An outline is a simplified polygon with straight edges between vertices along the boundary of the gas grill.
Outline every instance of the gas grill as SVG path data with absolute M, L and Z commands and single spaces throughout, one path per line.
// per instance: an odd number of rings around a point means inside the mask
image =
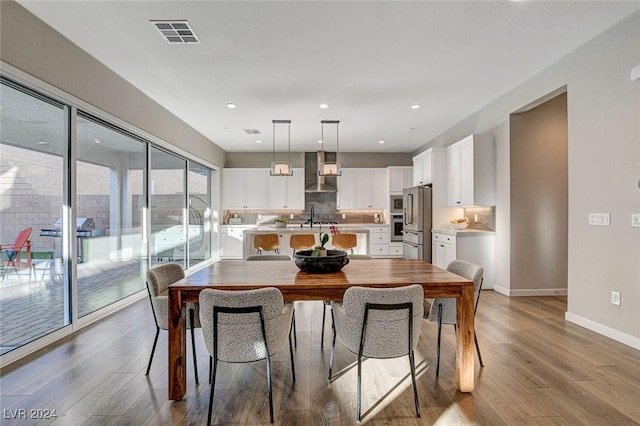
M 95 229 L 95 223 L 93 218 L 76 218 L 77 249 L 78 263 L 82 263 L 82 249 L 81 238 L 91 238 L 97 236 L 97 233 Z M 54 237 L 54 258 L 61 258 L 61 240 L 60 238 L 62 234 L 62 218 L 59 218 L 55 223 L 52 228 L 42 228 L 39 236 Z

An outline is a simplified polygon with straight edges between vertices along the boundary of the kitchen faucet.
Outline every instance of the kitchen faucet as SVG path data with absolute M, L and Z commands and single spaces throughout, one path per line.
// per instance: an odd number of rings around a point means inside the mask
M 313 228 L 314 211 L 314 207 L 312 205 L 310 208 L 310 218 L 306 221 L 310 223 L 310 227 Z

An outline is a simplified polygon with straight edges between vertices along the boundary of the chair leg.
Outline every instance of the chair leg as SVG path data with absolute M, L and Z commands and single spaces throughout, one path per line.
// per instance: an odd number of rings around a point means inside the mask
M 153 345 L 147 369 L 145 375 L 148 376 L 150 371 L 151 366 L 157 343 L 160 331 L 160 327 L 157 327 Z
M 293 334 L 294 341 L 294 345 L 297 349 L 297 335 L 296 324 L 295 311 L 295 307 L 293 310 L 292 322 Z
M 209 359 L 209 383 L 211 386 L 212 382 L 212 375 L 213 361 L 213 357 L 210 356 Z
M 210 391 L 210 397 L 208 411 L 207 425 L 211 425 L 212 409 L 214 397 L 215 384 L 215 380 L 217 367 L 217 359 L 213 362 L 213 357 L 210 357 L 210 361 L 213 365 L 211 380 Z
M 322 318 L 321 337 L 321 349 L 323 349 L 324 337 L 325 318 L 326 314 L 326 306 L 324 301 L 322 301 L 323 313 Z
M 289 336 L 289 341 L 290 357 L 292 373 L 292 379 L 294 383 L 296 381 L 295 374 L 295 367 L 293 351 L 292 340 L 292 330 L 294 335 L 294 341 L 295 339 L 295 313 L 293 319 L 290 329 Z
M 197 365 L 196 347 L 195 346 L 194 316 L 195 314 L 193 309 L 189 310 L 190 329 L 192 344 L 192 349 L 194 368 L 195 380 L 195 384 L 199 386 L 199 381 Z
M 333 311 L 332 314 L 332 325 L 333 333 L 332 346 L 330 358 L 330 363 L 328 379 L 331 380 L 334 360 L 335 352 L 336 334 L 335 325 L 333 321 Z
M 442 307 L 441 303 L 438 307 L 438 324 L 437 345 L 437 358 L 436 373 L 436 377 L 439 377 L 440 358 L 441 338 L 442 315 Z
M 361 420 L 361 363 L 362 359 L 360 354 L 358 354 L 357 363 L 357 421 L 360 422 Z
M 272 390 L 272 378 L 270 358 L 269 354 L 267 352 L 266 360 L 267 374 L 268 386 L 269 406 L 270 418 L 270 422 L 273 423 L 274 421 L 273 409 Z
M 414 352 L 412 349 L 409 354 L 410 369 L 412 378 L 413 389 L 414 393 L 414 400 L 416 411 L 416 413 L 417 417 L 421 417 L 419 406 L 418 394 L 417 390 L 415 372 L 415 361 Z
M 481 367 L 484 367 L 483 361 L 482 359 L 480 350 L 477 338 L 477 336 L 474 331 L 474 339 L 479 361 Z

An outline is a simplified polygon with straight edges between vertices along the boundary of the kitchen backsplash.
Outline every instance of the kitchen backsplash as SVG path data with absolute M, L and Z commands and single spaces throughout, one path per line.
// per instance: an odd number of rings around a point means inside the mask
M 305 223 L 310 218 L 310 209 L 305 212 L 277 211 L 225 211 L 223 223 L 228 225 L 230 218 L 240 219 L 240 224 L 245 224 L 249 225 L 258 224 L 272 224 L 280 216 L 286 219 L 288 223 L 293 224 Z M 327 222 L 335 222 L 338 224 L 347 224 L 384 223 L 383 211 L 344 211 L 336 212 L 336 210 L 328 211 L 320 208 L 321 204 L 318 207 L 314 206 L 314 223 Z M 293 218 L 289 217 L 293 214 Z
M 496 222 L 495 215 L 495 207 L 473 207 L 471 208 L 464 208 L 464 216 L 469 219 L 469 224 L 467 229 L 487 230 L 491 231 L 495 231 L 495 226 Z M 477 221 L 475 221 L 475 217 L 477 214 Z

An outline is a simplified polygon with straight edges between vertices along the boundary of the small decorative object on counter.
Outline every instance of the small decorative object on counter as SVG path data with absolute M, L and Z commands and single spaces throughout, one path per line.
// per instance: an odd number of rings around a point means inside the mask
M 311 253 L 312 258 L 313 257 L 325 257 L 327 254 L 327 249 L 323 246 L 328 242 L 329 238 L 329 234 L 325 232 L 321 232 L 319 236 L 320 245 L 315 247 Z
M 281 216 L 277 216 L 279 217 L 275 219 L 275 227 L 278 228 L 286 228 L 287 224 L 287 220 L 283 217 Z
M 454 219 L 450 221 L 451 226 L 456 230 L 463 230 L 467 228 L 469 221 L 470 220 L 466 217 L 458 219 Z

